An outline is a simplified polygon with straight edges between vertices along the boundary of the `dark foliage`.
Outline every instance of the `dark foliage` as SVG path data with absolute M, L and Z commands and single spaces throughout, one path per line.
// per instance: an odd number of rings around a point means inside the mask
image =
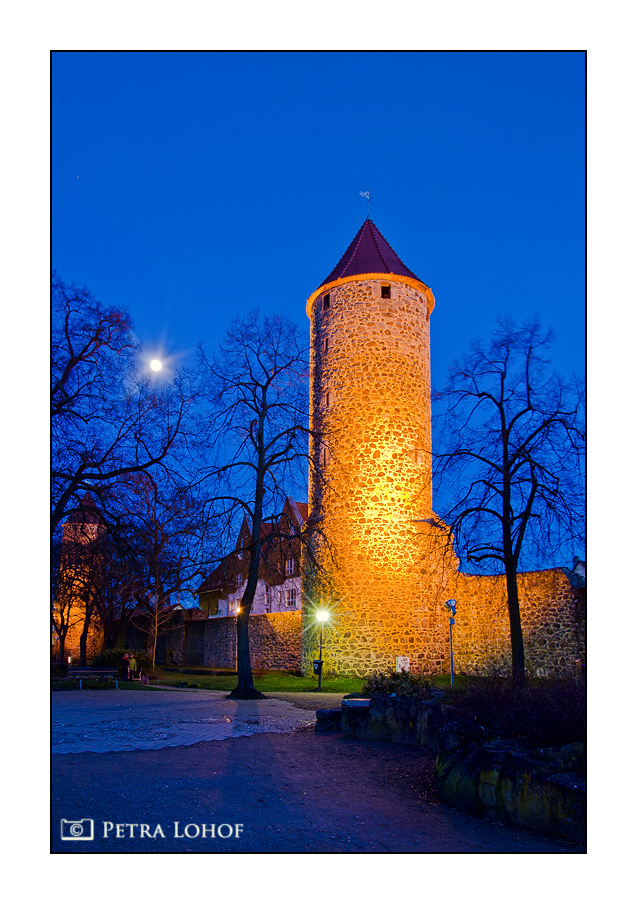
M 427 700 L 431 698 L 432 681 L 424 676 L 416 675 L 406 672 L 391 672 L 387 673 L 375 673 L 368 677 L 363 685 L 361 693 L 367 696 L 378 694 L 389 696 L 394 694 L 411 700 Z
M 585 741 L 586 731 L 586 697 L 584 685 L 573 681 L 544 681 L 538 684 L 529 684 L 522 686 L 508 678 L 476 678 L 464 679 L 447 693 L 447 702 L 459 708 L 463 714 L 472 718 L 483 727 L 489 736 L 504 739 L 524 740 L 548 746 Z
M 118 650 L 111 650 L 105 651 L 99 654 L 91 660 L 90 665 L 96 668 L 106 668 L 110 666 L 119 666 L 125 650 L 120 649 Z M 144 652 L 135 652 L 134 654 L 138 670 L 142 670 L 147 673 L 151 670 L 152 664 L 152 657 Z

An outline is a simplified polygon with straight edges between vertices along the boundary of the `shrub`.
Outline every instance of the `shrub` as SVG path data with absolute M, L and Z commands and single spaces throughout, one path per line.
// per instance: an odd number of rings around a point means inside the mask
M 361 693 L 366 696 L 374 694 L 379 694 L 388 696 L 393 694 L 413 700 L 426 700 L 431 698 L 432 680 L 426 677 L 402 671 L 403 672 L 375 673 L 368 677 L 362 687 Z
M 92 659 L 90 663 L 91 666 L 102 668 L 106 668 L 110 666 L 119 666 L 125 651 L 123 650 L 108 650 L 99 654 Z
M 92 659 L 90 665 L 99 668 L 105 668 L 111 666 L 119 666 L 125 652 L 133 653 L 136 660 L 138 670 L 149 671 L 152 665 L 152 658 L 145 652 L 136 652 L 128 650 L 120 649 L 118 650 L 110 650 L 104 651 Z
M 454 689 L 447 692 L 447 701 L 460 709 L 464 714 L 473 718 L 492 736 L 504 739 L 517 739 L 550 746 L 585 740 L 586 730 L 586 707 L 585 688 L 576 682 L 568 681 L 544 681 L 520 686 L 508 678 L 465 678 Z

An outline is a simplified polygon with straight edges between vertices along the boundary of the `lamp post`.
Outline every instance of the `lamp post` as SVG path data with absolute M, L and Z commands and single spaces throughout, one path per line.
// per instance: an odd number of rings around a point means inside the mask
M 314 661 L 314 667 L 315 673 L 318 673 L 318 691 L 321 691 L 322 670 L 323 660 L 322 656 L 323 650 L 323 625 L 329 618 L 329 612 L 325 610 L 316 611 L 316 619 L 320 626 L 320 638 L 319 659 Z
M 455 622 L 455 618 L 457 603 L 453 598 L 444 603 L 445 608 L 450 611 L 449 623 L 450 629 L 450 674 L 451 686 L 453 689 L 454 681 L 453 652 L 453 642 L 452 633 Z

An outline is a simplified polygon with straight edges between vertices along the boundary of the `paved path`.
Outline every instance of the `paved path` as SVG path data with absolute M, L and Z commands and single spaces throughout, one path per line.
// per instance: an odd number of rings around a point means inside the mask
M 410 747 L 345 739 L 340 732 L 314 732 L 314 709 L 337 705 L 343 695 L 283 694 L 260 701 L 229 701 L 223 692 L 146 690 L 61 692 L 53 693 L 52 851 L 65 853 L 338 852 L 497 852 L 576 853 L 581 849 L 468 816 L 441 805 L 437 798 L 432 755 Z M 91 823 L 93 839 L 67 837 L 71 826 L 79 826 L 81 831 Z M 242 827 L 227 837 L 211 836 L 212 826 Z
M 262 700 L 244 701 L 229 700 L 224 691 L 186 690 L 151 689 L 116 691 L 91 690 L 55 692 L 52 696 L 52 750 L 55 755 L 88 752 L 106 753 L 131 750 L 155 750 L 167 747 L 187 746 L 203 741 L 215 741 L 246 736 L 261 732 L 288 733 L 297 729 L 315 726 L 315 709 L 340 705 L 343 694 L 288 694 Z

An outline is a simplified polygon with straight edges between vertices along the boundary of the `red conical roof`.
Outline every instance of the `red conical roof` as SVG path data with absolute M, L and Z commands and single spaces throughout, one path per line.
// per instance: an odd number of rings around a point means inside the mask
M 385 273 L 406 276 L 420 281 L 418 277 L 410 270 L 404 264 L 380 232 L 371 219 L 367 219 L 362 226 L 335 268 L 320 285 L 324 285 L 345 277 L 369 273 Z

